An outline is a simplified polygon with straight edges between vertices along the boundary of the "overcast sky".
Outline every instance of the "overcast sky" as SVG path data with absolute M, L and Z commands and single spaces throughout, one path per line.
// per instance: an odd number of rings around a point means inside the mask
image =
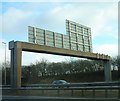
M 108 0 L 105 1 L 107 2 L 92 2 L 94 1 L 88 2 L 83 2 L 79 0 L 76 0 L 80 2 L 64 2 L 66 1 L 56 2 L 55 0 L 51 0 L 51 2 L 38 2 L 38 0 L 35 0 L 35 2 L 27 2 L 30 0 L 26 0 L 26 2 L 16 2 L 13 0 L 6 2 L 9 0 L 5 0 L 5 1 L 0 3 L 2 7 L 0 14 L 0 22 L 2 22 L 2 24 L 0 27 L 0 33 L 2 36 L 0 40 L 2 42 L 6 42 L 7 44 L 7 60 L 11 59 L 10 58 L 10 51 L 8 51 L 8 42 L 12 40 L 19 41 L 23 41 L 28 42 L 28 26 L 33 26 L 61 33 L 66 34 L 65 21 L 67 19 L 81 24 L 90 27 L 92 32 L 92 38 L 93 52 L 96 53 L 107 54 L 114 57 L 118 55 L 118 2 L 112 2 L 108 2 Z M 22 64 L 28 64 L 34 61 L 39 60 L 42 58 L 45 58 L 50 61 L 60 61 L 68 59 L 66 58 L 68 57 L 64 57 L 49 55 L 40 54 L 30 53 L 23 52 L 23 59 Z M 0 49 L 0 54 L 2 57 L 0 60 L 1 62 L 4 61 L 4 53 L 5 48 L 4 44 L 1 44 Z

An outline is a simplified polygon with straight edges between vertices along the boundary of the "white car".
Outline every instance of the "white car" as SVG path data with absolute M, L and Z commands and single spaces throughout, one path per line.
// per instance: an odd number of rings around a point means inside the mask
M 71 84 L 69 83 L 64 80 L 55 80 L 55 82 L 54 80 L 52 84 Z
M 52 84 L 57 85 L 59 86 L 56 86 L 60 88 L 61 87 L 69 87 L 68 83 L 69 85 L 70 83 L 64 80 L 55 80 L 55 82 L 54 80 Z

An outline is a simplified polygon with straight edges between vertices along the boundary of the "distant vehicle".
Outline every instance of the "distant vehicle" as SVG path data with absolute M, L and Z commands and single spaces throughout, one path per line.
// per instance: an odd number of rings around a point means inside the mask
M 54 87 L 60 87 L 58 88 L 63 87 L 69 87 L 68 83 L 69 85 L 70 83 L 64 80 L 55 80 L 55 82 L 54 80 L 52 84 L 57 85 L 59 85 Z
M 71 84 L 67 82 L 68 81 L 62 80 L 55 80 L 55 82 L 54 80 L 52 84 Z

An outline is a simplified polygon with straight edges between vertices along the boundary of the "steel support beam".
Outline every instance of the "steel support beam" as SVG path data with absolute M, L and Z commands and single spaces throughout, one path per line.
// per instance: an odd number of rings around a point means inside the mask
M 39 45 L 25 42 L 21 42 L 17 41 L 16 42 L 12 41 L 10 42 L 9 43 L 9 48 L 11 51 L 11 84 L 13 88 L 17 88 L 21 87 L 21 72 L 22 74 L 21 69 L 22 69 L 21 67 L 22 51 L 36 52 L 39 53 L 46 53 L 58 55 L 70 56 L 84 58 L 92 59 L 96 60 L 100 60 L 104 61 L 105 69 L 104 67 L 105 75 L 105 81 L 111 81 L 111 69 L 110 58 L 111 60 L 110 56 L 102 54 L 93 53 L 89 52 L 83 52 L 79 51 L 71 50 L 60 48 L 58 48 L 46 46 Z

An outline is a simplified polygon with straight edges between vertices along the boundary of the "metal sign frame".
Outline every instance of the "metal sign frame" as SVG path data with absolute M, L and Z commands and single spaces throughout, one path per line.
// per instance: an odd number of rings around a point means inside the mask
M 30 26 L 28 26 L 28 38 L 30 43 L 33 43 L 41 45 L 49 46 L 54 47 L 67 49 L 81 51 L 88 52 L 92 52 L 92 45 L 91 30 L 90 28 L 79 24 L 68 20 L 66 20 L 66 33 L 68 34 L 62 34 L 55 32 L 43 29 Z

